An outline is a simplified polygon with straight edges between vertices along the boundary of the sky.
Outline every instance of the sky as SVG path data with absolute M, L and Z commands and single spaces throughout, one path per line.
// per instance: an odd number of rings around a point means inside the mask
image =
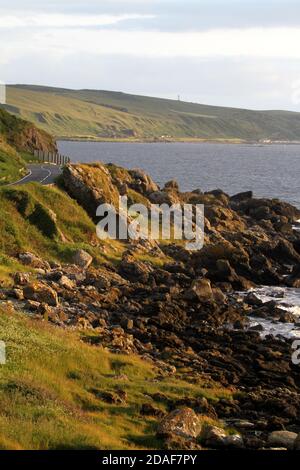
M 181 100 L 216 105 L 257 109 L 282 109 L 300 111 L 300 0 L 69 0 L 0 0 L 0 81 L 7 83 L 21 83 L 47 85 L 69 88 L 110 90 L 176 99 L 180 95 Z

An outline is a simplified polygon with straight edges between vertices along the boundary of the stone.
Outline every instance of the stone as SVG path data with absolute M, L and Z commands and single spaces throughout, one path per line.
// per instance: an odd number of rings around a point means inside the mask
M 29 283 L 30 281 L 30 274 L 28 273 L 18 272 L 14 274 L 14 283 L 19 286 L 23 286 Z
M 201 441 L 205 446 L 214 448 L 215 447 L 224 447 L 226 439 L 226 434 L 224 430 L 215 426 L 211 425 L 206 425 L 203 430 L 200 437 L 201 437 Z
M 269 447 L 281 447 L 286 448 L 290 450 L 294 449 L 295 442 L 297 438 L 297 434 L 293 432 L 287 431 L 275 431 L 271 433 L 270 433 L 268 437 L 268 443 Z
M 230 201 L 237 202 L 243 201 L 248 199 L 252 199 L 253 197 L 253 192 L 251 191 L 247 191 L 245 192 L 241 192 L 234 195 L 230 198 Z
M 55 290 L 46 284 L 38 281 L 36 281 L 30 284 L 29 284 L 23 288 L 23 295 L 25 299 L 47 304 L 53 306 L 57 306 L 59 302 L 58 301 L 58 296 Z
M 83 250 L 78 250 L 74 255 L 73 259 L 73 263 L 77 266 L 83 269 L 87 269 L 92 263 L 93 262 L 93 258 L 90 254 Z
M 300 450 L 300 433 L 299 433 L 296 438 L 294 442 L 294 450 Z
M 167 415 L 160 423 L 156 434 L 160 437 L 164 437 L 172 435 L 176 435 L 189 439 L 196 438 L 200 434 L 201 430 L 201 422 L 199 418 L 194 411 L 190 408 L 185 407 L 183 408 L 176 409 Z
M 70 279 L 66 276 L 64 275 L 60 278 L 59 283 L 59 285 L 64 288 L 68 290 L 73 290 L 75 288 L 76 284 Z
M 224 440 L 224 447 L 239 449 L 243 449 L 245 447 L 243 439 L 241 435 L 235 434 L 237 435 L 228 435 Z
M 19 254 L 19 258 L 22 263 L 27 266 L 31 266 L 33 268 L 46 270 L 50 270 L 50 266 L 48 262 L 43 260 L 32 253 L 28 252 L 23 253 Z
M 185 292 L 184 296 L 186 299 L 204 301 L 209 301 L 213 298 L 213 293 L 209 279 L 204 278 L 200 278 L 193 281 L 193 282 L 190 289 Z

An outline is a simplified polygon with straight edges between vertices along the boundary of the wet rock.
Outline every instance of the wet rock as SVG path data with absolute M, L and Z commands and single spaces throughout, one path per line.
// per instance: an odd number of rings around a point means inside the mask
M 174 435 L 183 437 L 187 439 L 196 438 L 201 431 L 201 423 L 199 418 L 193 410 L 189 408 L 181 408 L 173 411 L 164 418 L 160 424 L 157 431 L 157 435 L 160 437 L 166 437 Z

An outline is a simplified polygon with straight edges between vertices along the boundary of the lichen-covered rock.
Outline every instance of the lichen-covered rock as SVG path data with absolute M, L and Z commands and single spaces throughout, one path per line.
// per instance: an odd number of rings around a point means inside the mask
M 196 438 L 201 431 L 201 422 L 199 418 L 193 410 L 189 408 L 185 407 L 183 408 L 177 409 L 168 414 L 161 422 L 159 426 L 157 431 L 157 435 L 161 437 L 166 437 L 171 435 L 175 435 L 183 437 L 189 439 Z

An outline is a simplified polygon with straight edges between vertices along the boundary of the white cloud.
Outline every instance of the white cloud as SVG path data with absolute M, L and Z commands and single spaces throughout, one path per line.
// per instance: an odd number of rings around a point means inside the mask
M 183 32 L 127 31 L 107 29 L 100 30 L 80 29 L 74 29 L 63 29 L 59 30 L 47 29 L 29 32 L 20 44 L 10 44 L 15 48 L 31 48 L 37 50 L 59 51 L 66 55 L 72 52 L 81 53 L 92 51 L 101 55 L 114 54 L 124 54 L 145 57 L 201 57 L 205 58 L 214 57 L 239 57 L 300 58 L 300 28 L 262 28 L 213 30 L 205 32 Z
M 46 14 L 2 15 L 0 18 L 0 28 L 4 29 L 11 28 L 37 27 L 41 28 L 45 27 L 50 28 L 87 27 L 113 25 L 123 21 L 150 18 L 154 18 L 154 15 L 127 14 L 111 15 L 80 15 L 58 14 L 50 14 Z

